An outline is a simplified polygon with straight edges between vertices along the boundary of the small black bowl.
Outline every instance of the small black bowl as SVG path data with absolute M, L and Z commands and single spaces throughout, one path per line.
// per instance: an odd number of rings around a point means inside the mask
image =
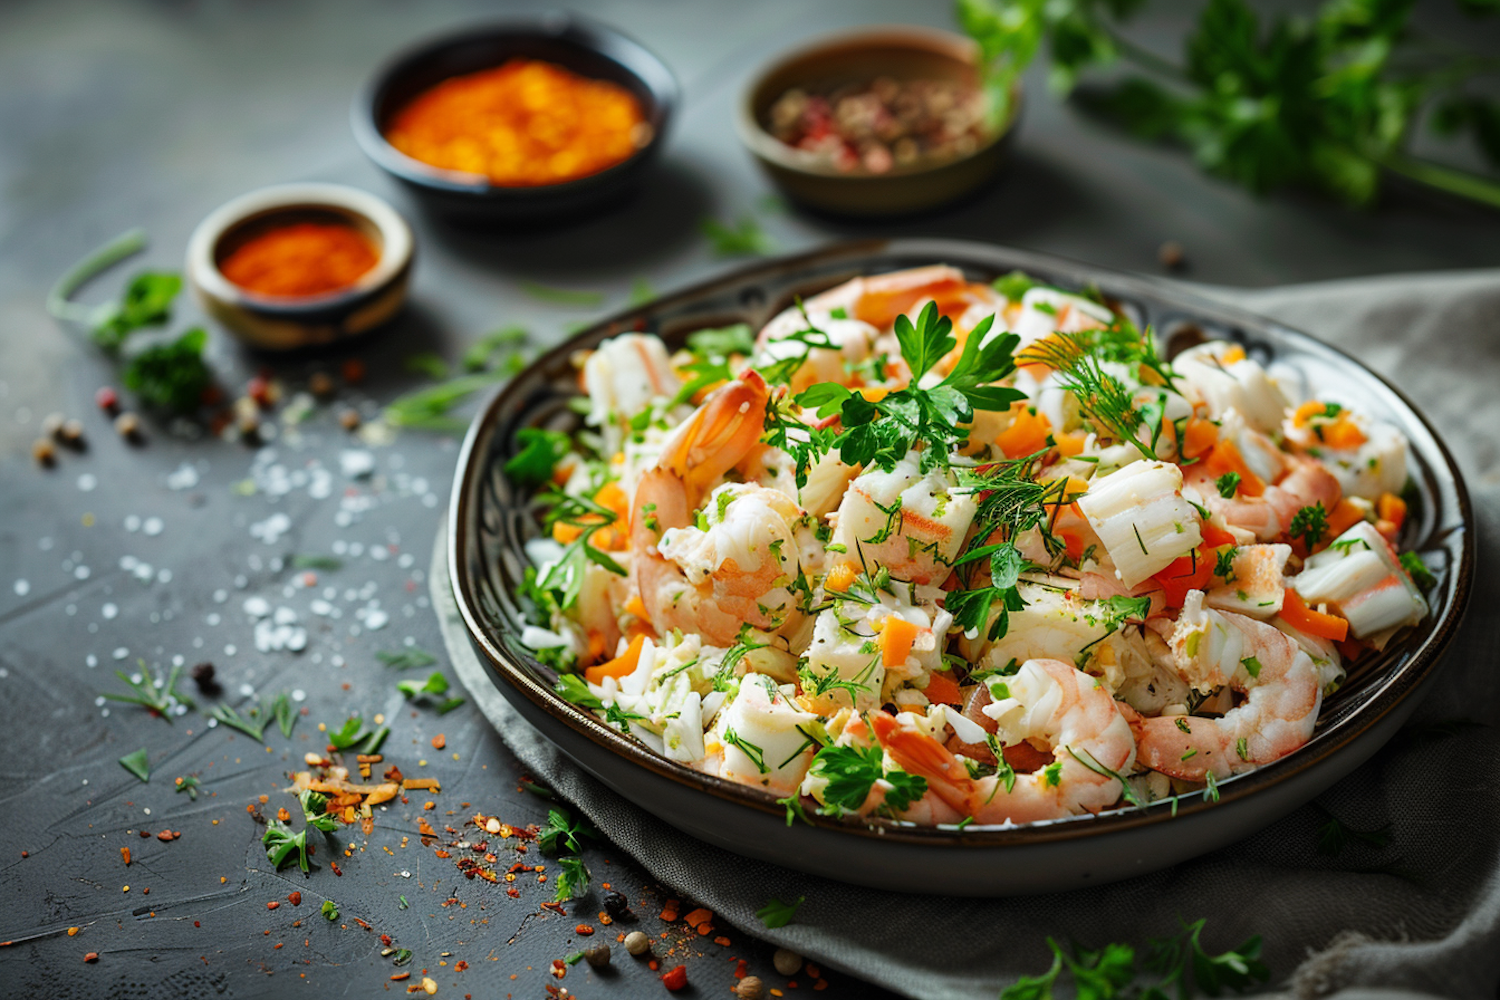
M 624 197 L 658 157 L 680 89 L 665 64 L 640 44 L 613 29 L 571 14 L 558 13 L 511 19 L 472 27 L 413 47 L 389 60 L 356 96 L 352 110 L 353 131 L 363 150 L 376 164 L 410 189 L 423 207 L 453 222 L 474 225 L 550 220 L 581 215 Z M 634 93 L 653 132 L 649 142 L 626 160 L 598 173 L 563 183 L 535 186 L 499 186 L 479 176 L 438 168 L 401 153 L 382 134 L 389 117 L 414 96 L 448 78 L 492 68 L 517 57 L 545 60 L 591 78 L 616 82 Z

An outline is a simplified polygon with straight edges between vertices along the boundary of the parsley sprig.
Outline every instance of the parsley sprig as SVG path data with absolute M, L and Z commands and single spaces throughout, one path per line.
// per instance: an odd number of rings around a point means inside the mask
M 814 757 L 809 773 L 827 781 L 823 793 L 823 804 L 818 811 L 825 815 L 839 815 L 856 811 L 863 805 L 875 783 L 883 779 L 890 784 L 879 812 L 889 815 L 903 811 L 927 791 L 927 782 L 925 778 L 899 770 L 885 770 L 883 766 L 883 750 L 878 744 L 865 747 L 853 746 L 844 747 L 824 746 Z M 788 804 L 788 826 L 792 821 L 795 810 Z
M 1001 1000 L 1051 1000 L 1060 977 L 1066 972 L 1073 980 L 1076 996 L 1090 1000 L 1106 1000 L 1129 995 L 1145 1000 L 1166 1000 L 1175 993 L 1177 1000 L 1189 1000 L 1201 993 L 1217 997 L 1227 990 L 1242 992 L 1269 978 L 1269 971 L 1260 960 L 1261 937 L 1252 937 L 1238 947 L 1216 955 L 1203 948 L 1201 938 L 1206 919 L 1183 925 L 1175 936 L 1151 940 L 1142 955 L 1129 943 L 1110 943 L 1095 951 L 1077 944 L 1067 950 L 1050 936 L 1046 941 L 1054 957 L 1051 967 L 1039 976 L 1024 976 L 1001 993 Z
M 1171 139 L 1191 150 L 1200 167 L 1260 193 L 1286 187 L 1314 188 L 1355 207 L 1375 204 L 1387 175 L 1500 208 L 1500 180 L 1417 156 L 1411 150 L 1424 118 L 1438 134 L 1469 134 L 1492 167 L 1500 167 L 1500 101 L 1483 90 L 1484 77 L 1495 73 L 1497 60 L 1477 45 L 1457 45 L 1435 39 L 1411 24 L 1413 4 L 1361 0 L 1327 0 L 1311 11 L 1279 14 L 1265 27 L 1249 0 L 1209 0 L 1183 44 L 1183 59 L 1176 63 L 1124 38 L 1120 26 L 1144 0 L 957 0 L 958 18 L 963 28 L 979 42 L 989 68 L 987 86 L 997 116 L 1004 117 L 1011 86 L 1050 38 L 1050 81 L 1066 94 L 1085 70 L 1127 60 L 1145 72 L 1087 92 L 1089 104 L 1145 140 Z M 1495 11 L 1493 0 L 1459 0 L 1471 15 Z
M 908 386 L 874 401 L 837 383 L 819 383 L 797 395 L 796 402 L 824 419 L 838 412 L 843 428 L 832 441 L 846 464 L 890 470 L 920 443 L 923 470 L 949 467 L 951 450 L 964 444 L 976 410 L 1004 410 L 1025 395 L 1014 388 L 991 385 L 1014 371 L 1013 351 L 1019 337 L 1008 332 L 988 337 L 994 316 L 986 317 L 970 332 L 956 365 L 940 383 L 924 389 L 920 383 L 936 364 L 957 346 L 949 317 L 941 316 L 935 303 L 926 304 L 914 325 L 904 314 L 896 318 L 894 331 L 912 376 Z

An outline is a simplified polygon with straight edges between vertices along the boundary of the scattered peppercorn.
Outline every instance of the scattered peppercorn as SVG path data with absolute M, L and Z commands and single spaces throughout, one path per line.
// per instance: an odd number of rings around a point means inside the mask
M 609 968 L 611 959 L 611 949 L 607 943 L 602 943 L 584 951 L 584 958 L 590 967 L 599 970 Z
M 37 464 L 43 467 L 50 467 L 54 465 L 56 460 L 56 450 L 50 438 L 39 438 L 32 444 L 32 455 Z
M 134 441 L 138 439 L 141 433 L 141 423 L 139 417 L 131 412 L 125 411 L 116 416 L 114 422 L 114 428 L 119 436 L 129 441 Z
M 803 961 L 802 956 L 788 949 L 782 948 L 776 951 L 773 956 L 773 964 L 777 972 L 784 976 L 790 976 L 796 974 L 801 968 Z
M 205 661 L 197 664 L 191 668 L 190 675 L 198 688 L 206 694 L 211 694 L 217 692 L 219 688 L 215 678 L 216 669 L 213 663 Z
M 685 965 L 678 965 L 660 977 L 665 988 L 670 992 L 677 992 L 687 987 L 687 975 Z
M 764 985 L 761 979 L 755 976 L 747 976 L 738 982 L 734 988 L 735 995 L 741 1000 L 762 1000 L 764 993 Z
M 46 416 L 41 423 L 41 431 L 44 437 L 51 438 L 57 438 L 60 434 L 66 418 L 63 414 L 54 412 Z
M 236 421 L 237 430 L 241 441 L 246 445 L 254 447 L 261 443 L 261 426 L 259 418 L 252 414 L 242 414 Z
M 624 919 L 633 919 L 634 915 L 629 906 L 627 896 L 617 891 L 611 890 L 605 895 L 604 907 L 607 914 L 612 918 L 617 920 Z
M 339 418 L 339 422 L 342 428 L 347 431 L 352 432 L 360 427 L 362 422 L 361 418 L 358 412 L 351 408 L 345 408 L 340 413 Z
M 1161 265 L 1170 269 L 1178 269 L 1185 265 L 1185 254 L 1182 245 L 1175 241 L 1166 241 L 1159 246 L 1158 255 Z
M 366 375 L 366 369 L 363 362 L 355 358 L 349 358 L 344 361 L 341 367 L 341 373 L 345 382 L 352 385 L 361 383 Z
M 334 381 L 326 372 L 319 371 L 313 373 L 309 379 L 309 389 L 313 395 L 319 398 L 327 398 L 334 394 L 336 387 Z
M 95 403 L 102 410 L 108 414 L 113 415 L 119 407 L 118 393 L 112 387 L 104 386 L 97 390 L 95 396 Z
M 651 948 L 651 941 L 643 932 L 633 931 L 626 935 L 623 943 L 626 950 L 630 955 L 638 957 L 647 954 Z
M 65 421 L 59 430 L 58 436 L 62 443 L 74 448 L 81 448 L 84 444 L 84 425 L 80 420 L 73 418 Z
M 268 910 L 274 910 L 279 908 L 281 902 L 273 900 L 267 902 L 266 906 Z

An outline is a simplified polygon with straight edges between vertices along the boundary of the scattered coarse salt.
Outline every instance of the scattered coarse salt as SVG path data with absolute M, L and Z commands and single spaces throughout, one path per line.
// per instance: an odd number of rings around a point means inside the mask
M 22 578 L 15 581 L 13 588 L 16 595 L 24 597 L 30 593 L 31 586 L 28 580 Z

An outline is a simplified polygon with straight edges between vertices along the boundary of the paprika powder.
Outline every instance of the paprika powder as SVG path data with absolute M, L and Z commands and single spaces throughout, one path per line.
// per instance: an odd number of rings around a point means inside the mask
M 230 281 L 246 290 L 269 296 L 288 297 L 307 297 L 330 293 L 350 286 L 377 264 L 380 255 L 372 240 L 353 226 L 342 222 L 298 221 L 269 228 L 251 237 L 228 253 L 219 264 L 219 269 Z

